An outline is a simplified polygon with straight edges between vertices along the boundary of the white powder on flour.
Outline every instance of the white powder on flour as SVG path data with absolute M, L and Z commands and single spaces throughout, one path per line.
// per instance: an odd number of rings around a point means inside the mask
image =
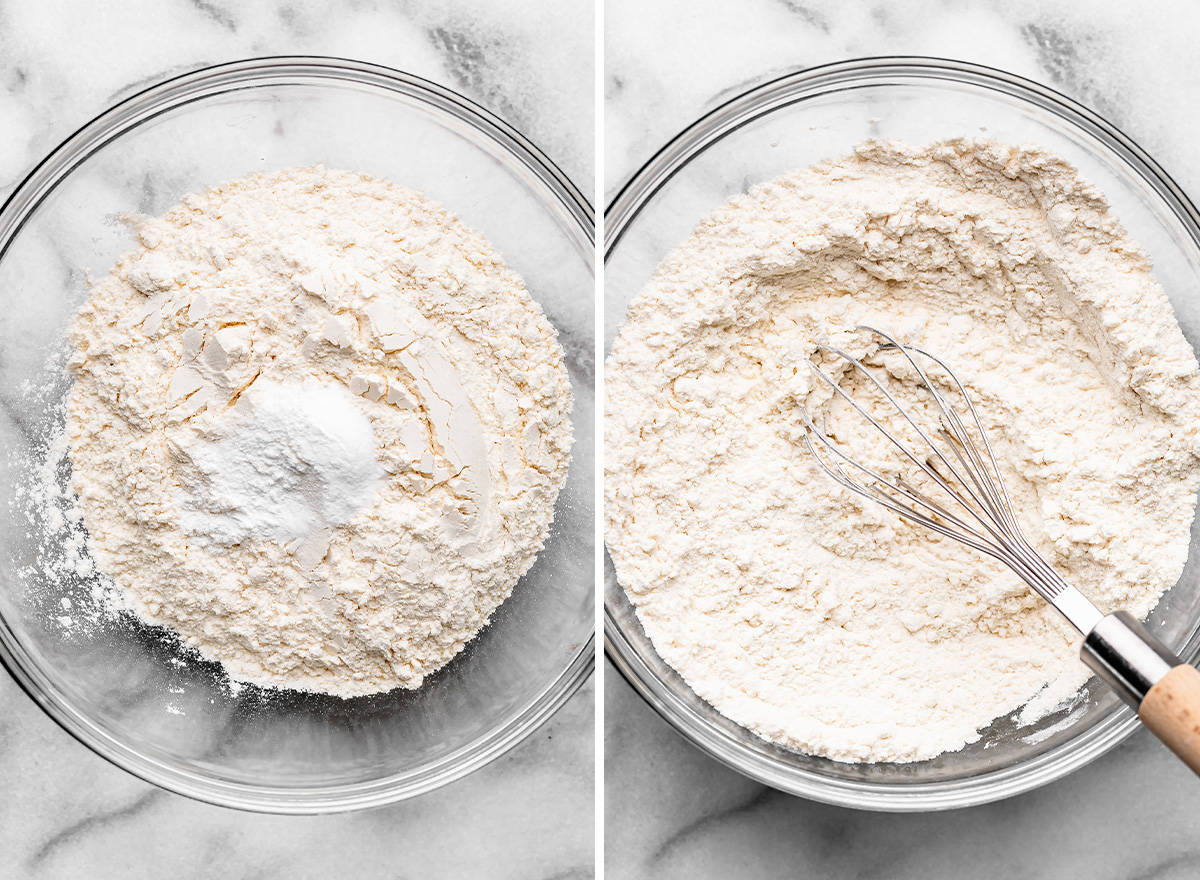
M 879 326 L 942 356 L 963 379 L 983 418 L 1026 532 L 1062 575 L 1103 607 L 1145 615 L 1184 567 L 1200 469 L 1200 370 L 1146 259 L 1111 215 L 1102 196 L 1053 154 L 986 142 L 954 141 L 915 149 L 896 143 L 868 143 L 852 154 L 760 185 L 708 216 L 664 262 L 631 307 L 606 368 L 606 539 L 620 579 L 655 647 L 703 699 L 763 737 L 798 750 L 847 761 L 908 761 L 929 758 L 978 739 L 982 728 L 1036 696 L 1047 706 L 1072 694 L 1087 678 L 1075 636 L 1054 611 L 998 563 L 904 521 L 825 478 L 800 444 L 799 400 L 828 420 L 840 442 L 872 439 L 814 383 L 807 361 L 822 342 L 884 364 L 861 324 Z M 849 393 L 861 396 L 865 383 L 843 375 Z
M 73 483 L 92 558 L 133 610 L 149 622 L 166 625 L 239 680 L 349 696 L 414 686 L 462 650 L 531 565 L 545 540 L 569 459 L 571 391 L 554 331 L 517 277 L 489 244 L 440 207 L 413 192 L 361 175 L 308 167 L 246 177 L 187 197 L 163 218 L 137 221 L 140 244 L 94 285 L 71 330 L 74 352 L 67 425 Z
M 254 539 L 301 539 L 333 528 L 372 506 L 384 473 L 375 456 L 375 441 L 369 420 L 354 404 L 349 391 L 336 383 L 283 385 L 260 379 L 249 391 L 239 412 L 213 424 L 210 436 L 198 436 L 184 452 L 196 470 L 181 505 L 180 526 L 199 540 L 231 545 Z

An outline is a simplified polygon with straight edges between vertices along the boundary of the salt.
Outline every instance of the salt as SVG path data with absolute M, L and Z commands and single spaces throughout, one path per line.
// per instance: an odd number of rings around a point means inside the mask
M 196 479 L 182 501 L 180 523 L 200 541 L 232 546 L 250 540 L 271 539 L 294 540 L 319 535 L 372 506 L 385 474 L 375 455 L 375 442 L 370 422 L 348 390 L 339 384 L 311 382 L 288 384 L 260 381 L 247 392 L 210 438 L 200 438 L 184 450 L 195 467 Z

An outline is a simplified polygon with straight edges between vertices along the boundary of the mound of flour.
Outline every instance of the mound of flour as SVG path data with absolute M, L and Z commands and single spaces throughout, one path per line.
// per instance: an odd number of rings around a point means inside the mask
M 840 443 L 870 431 L 830 410 L 830 394 L 815 385 L 807 361 L 824 342 L 873 360 L 878 354 L 859 324 L 878 326 L 943 357 L 963 379 L 984 420 L 1028 535 L 1064 577 L 1103 607 L 1145 615 L 1184 568 L 1200 470 L 1200 369 L 1144 256 L 1109 212 L 1103 197 L 1053 154 L 985 141 L 954 141 L 916 149 L 897 143 L 866 143 L 853 154 L 758 186 L 708 216 L 664 262 L 633 304 L 606 366 L 606 532 L 617 573 L 656 649 L 714 708 L 766 738 L 797 750 L 847 761 L 910 761 L 928 758 L 979 739 L 981 729 L 1035 697 L 1045 708 L 1072 694 L 1088 677 L 1077 655 L 1078 639 L 1048 606 L 998 563 L 904 521 L 830 481 L 804 451 L 797 401 L 828 417 Z
M 66 426 L 72 477 L 92 559 L 139 616 L 170 628 L 241 681 L 349 696 L 419 685 L 475 636 L 533 561 L 547 535 L 571 444 L 569 382 L 554 331 L 521 282 L 489 244 L 440 207 L 411 191 L 362 175 L 305 167 L 242 178 L 192 196 L 162 218 L 136 221 L 140 244 L 93 286 L 71 329 L 73 376 Z

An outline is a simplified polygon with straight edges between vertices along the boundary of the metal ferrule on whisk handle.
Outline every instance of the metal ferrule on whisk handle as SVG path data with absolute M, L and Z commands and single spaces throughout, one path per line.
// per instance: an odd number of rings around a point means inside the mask
M 1154 637 L 1134 616 L 1124 611 L 1116 611 L 1103 617 L 1086 635 L 1080 652 L 1082 660 L 1131 707 L 1137 710 L 1153 688 L 1158 684 L 1182 661 Z

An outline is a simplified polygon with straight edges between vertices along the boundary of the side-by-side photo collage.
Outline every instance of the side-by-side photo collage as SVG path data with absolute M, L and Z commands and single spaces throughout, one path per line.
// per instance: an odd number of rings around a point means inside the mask
M 1200 8 L 1062 0 L 702 0 L 254 0 L 0 0 L 0 720 L 1 880 L 779 880 L 1189 880 L 1200 875 L 1200 519 L 1200 168 L 1190 96 L 1200 80 Z

